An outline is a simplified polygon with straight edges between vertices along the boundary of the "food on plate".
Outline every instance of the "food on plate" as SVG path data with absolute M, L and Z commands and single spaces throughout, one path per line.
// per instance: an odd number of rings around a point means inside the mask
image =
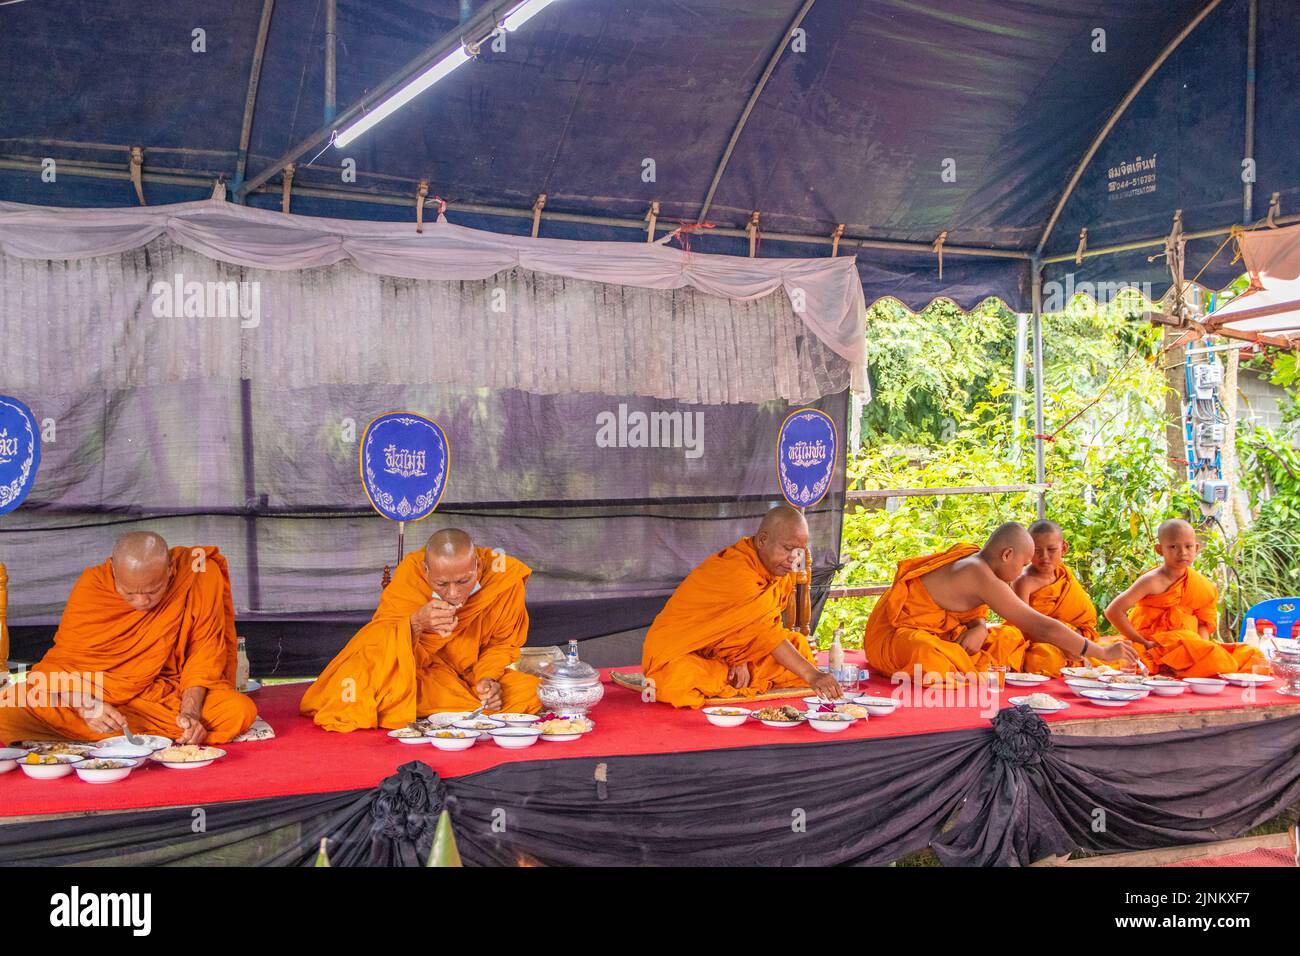
M 431 735 L 440 739 L 463 739 L 470 736 L 472 732 L 459 730 L 440 730 Z
M 485 731 L 500 729 L 501 723 L 487 720 L 476 720 L 474 721 L 460 721 L 464 725 L 461 729 Z
M 85 756 L 92 750 L 96 749 L 100 745 L 93 743 L 58 741 L 25 741 L 16 745 L 37 754 L 62 754 L 76 756 Z
M 768 707 L 760 709 L 754 712 L 754 717 L 760 720 L 766 720 L 786 722 L 799 721 L 803 716 L 801 712 L 789 705 L 784 705 L 777 707 Z
M 808 719 L 813 720 L 835 722 L 846 722 L 855 719 L 848 714 L 836 711 L 826 711 L 824 712 L 810 712 L 806 715 Z
M 21 762 L 31 765 L 52 765 L 64 762 L 59 759 L 60 755 L 50 754 L 29 753 Z
M 217 759 L 222 753 L 221 749 L 192 744 L 173 746 L 165 749 L 158 754 L 158 759 L 163 762 L 172 763 L 183 763 Z
M 104 759 L 96 759 L 83 764 L 79 765 L 79 769 L 86 770 L 107 770 L 122 769 L 130 767 L 134 765 L 131 761 L 124 760 Z
M 856 718 L 867 718 L 869 714 L 868 710 L 864 707 L 856 704 L 847 704 L 836 707 L 837 712 Z
M 1147 682 L 1148 678 L 1136 675 L 1121 674 L 1115 675 L 1107 675 L 1102 678 L 1106 683 L 1117 685 L 1141 685 Z
M 586 733 L 595 728 L 593 722 L 584 717 L 575 717 L 573 718 L 558 718 L 542 721 L 533 725 L 534 729 L 539 730 L 546 735 L 557 735 L 581 733 Z
M 1024 703 L 1034 709 L 1055 709 L 1061 705 L 1054 697 L 1046 693 L 1038 692 L 1030 694 L 1026 697 Z
M 709 713 L 719 716 L 743 716 L 747 714 L 748 710 L 737 708 L 715 707 L 709 709 Z
M 425 735 L 424 731 L 414 726 L 399 729 L 394 731 L 389 735 L 395 738 L 412 738 L 421 737 Z

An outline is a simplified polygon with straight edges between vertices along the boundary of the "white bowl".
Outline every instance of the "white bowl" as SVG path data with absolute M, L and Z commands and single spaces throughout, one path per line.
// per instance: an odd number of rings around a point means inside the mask
M 457 712 L 439 712 L 428 715 L 423 720 L 436 728 L 452 726 L 456 721 L 468 718 L 472 712 L 468 711 L 461 711 Z
M 134 761 L 139 765 L 144 759 L 149 757 L 153 751 L 140 747 L 132 747 L 128 745 L 113 747 L 100 747 L 89 752 L 88 758 L 97 759 L 129 759 Z
M 526 727 L 538 722 L 541 718 L 537 715 L 522 713 L 499 713 L 491 715 L 490 719 L 504 723 L 507 726 L 521 726 Z
M 534 745 L 541 736 L 541 732 L 531 727 L 513 727 L 508 726 L 495 729 L 488 732 L 497 745 L 506 749 L 521 749 Z
M 1109 689 L 1113 689 L 1133 692 L 1139 694 L 1139 697 L 1144 698 L 1150 694 L 1151 690 L 1150 686 L 1143 682 L 1120 682 L 1115 680 L 1113 676 L 1103 681 Z
M 142 741 L 140 746 L 148 748 L 150 753 L 165 749 L 173 745 L 174 741 L 164 736 L 137 734 L 137 738 Z M 125 736 L 117 736 L 98 741 L 98 748 L 111 748 L 115 749 L 128 748 L 136 746 L 129 743 Z
M 1028 673 L 1008 673 L 1004 675 L 1004 680 L 1006 684 L 1014 686 L 1034 686 L 1045 683 L 1051 680 L 1051 677 L 1044 675 Z
M 30 752 L 23 748 L 0 748 L 0 773 L 4 773 L 16 769 L 17 765 L 17 760 L 26 756 Z
M 1208 695 L 1214 695 L 1223 691 L 1228 685 L 1227 681 L 1216 678 L 1203 678 L 1189 677 L 1182 680 L 1188 685 L 1195 694 Z
M 786 729 L 796 727 L 803 723 L 806 718 L 801 717 L 794 720 L 771 720 L 754 717 L 765 726 L 776 729 Z
M 226 752 L 218 748 L 212 748 L 217 750 L 217 755 L 209 759 L 186 761 L 165 761 L 160 758 L 161 751 L 155 753 L 149 759 L 159 763 L 168 768 L 182 770 L 200 769 L 209 766 L 217 760 L 225 756 Z
M 863 696 L 854 698 L 852 702 L 865 708 L 870 716 L 879 717 L 887 716 L 893 713 L 899 706 L 899 701 L 893 698 Z
M 387 736 L 398 741 L 399 743 L 411 745 L 420 745 L 428 743 L 430 738 L 425 735 L 422 731 L 414 730 L 410 728 L 398 728 L 388 732 Z
M 60 754 L 56 756 L 59 762 L 55 764 L 29 764 L 20 762 L 18 766 L 32 779 L 45 780 L 55 779 L 70 775 L 75 764 L 82 762 L 86 759 L 80 756 Z
M 1116 669 L 1103 665 L 1098 666 L 1088 666 L 1084 667 L 1076 666 L 1061 667 L 1061 674 L 1066 677 L 1086 679 L 1095 679 L 1092 674 L 1115 674 L 1120 672 Z
M 1076 694 L 1080 691 L 1085 689 L 1092 690 L 1108 690 L 1112 686 L 1101 681 L 1082 678 L 1069 678 L 1065 680 L 1065 684 L 1073 690 Z
M 740 726 L 745 723 L 751 712 L 749 709 L 721 706 L 704 708 L 702 712 L 710 724 L 720 727 L 729 728 Z M 733 711 L 740 711 L 740 713 L 730 713 Z
M 467 750 L 474 746 L 481 735 L 478 731 L 469 731 L 452 728 L 440 728 L 444 731 L 448 730 L 462 736 L 444 738 L 431 735 L 427 739 L 437 749 L 450 752 Z
M 814 709 L 822 704 L 841 705 L 854 702 L 851 698 L 843 697 L 834 700 L 830 700 L 814 696 L 802 698 L 802 702 L 809 706 L 809 710 Z
M 571 733 L 542 733 L 542 740 L 549 742 L 568 742 L 576 740 L 588 733 L 594 732 L 595 726 L 595 721 L 590 717 L 583 717 L 590 725 L 590 729 L 583 731 L 578 731 Z
M 113 762 L 124 765 L 119 767 L 98 769 L 79 766 L 74 768 L 79 778 L 86 782 L 94 784 L 104 784 L 119 781 L 128 777 L 138 764 L 135 760 L 118 759 Z
M 816 715 L 810 713 L 806 718 L 806 722 L 815 730 L 825 733 L 836 733 L 846 730 L 856 722 L 857 718 L 841 714 L 833 716 L 828 713 Z
M 1149 681 L 1146 685 L 1150 690 L 1153 695 L 1160 697 L 1171 697 L 1180 695 L 1186 691 L 1187 685 L 1181 681 L 1175 681 L 1162 680 L 1158 681 Z
M 472 730 L 484 733 L 505 727 L 504 722 L 490 718 L 485 715 L 470 720 L 457 720 L 451 726 L 456 729 Z

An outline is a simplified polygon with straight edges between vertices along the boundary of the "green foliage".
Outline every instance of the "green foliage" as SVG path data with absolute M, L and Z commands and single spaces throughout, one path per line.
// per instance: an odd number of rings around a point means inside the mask
M 1047 511 L 1063 528 L 1071 549 L 1070 564 L 1101 607 L 1158 560 L 1151 548 L 1156 524 L 1191 506 L 1190 490 L 1170 466 L 1163 449 L 1163 373 L 1158 362 L 1160 331 L 1133 320 L 1123 307 L 1099 308 L 1089 302 L 1045 319 L 1045 421 L 1054 441 L 1046 443 Z M 988 304 L 979 316 L 931 310 L 905 320 L 893 312 L 875 316 L 868 329 L 888 333 L 872 345 L 877 402 L 885 405 L 863 416 L 863 450 L 849 465 L 849 487 L 866 489 L 983 486 L 1033 483 L 1034 475 L 1033 427 L 1012 421 L 1015 316 Z M 900 559 L 937 551 L 961 540 L 979 544 L 1003 520 L 1033 521 L 1036 516 L 1036 494 L 994 494 L 896 497 L 884 508 L 878 500 L 846 510 L 838 585 L 888 584 Z M 825 646 L 835 628 L 844 627 L 846 641 L 857 646 L 874 598 L 829 601 L 819 624 L 818 639 Z M 933 365 L 927 371 L 906 367 L 917 361 Z

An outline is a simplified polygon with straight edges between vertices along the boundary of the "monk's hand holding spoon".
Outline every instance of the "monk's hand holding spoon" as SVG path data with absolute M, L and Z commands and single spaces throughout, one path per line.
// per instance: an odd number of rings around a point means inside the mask
M 450 636 L 457 622 L 456 607 L 438 598 L 433 598 L 411 616 L 412 631 L 416 633 L 437 633 L 443 636 Z
M 750 674 L 747 663 L 743 662 L 729 667 L 727 680 L 729 685 L 735 688 L 740 689 L 748 687 L 750 683 Z
M 127 721 L 120 711 L 112 705 L 102 701 L 93 700 L 79 712 L 88 725 L 95 733 L 106 734 L 125 734 L 128 729 Z
M 176 742 L 181 745 L 190 744 L 198 745 L 203 743 L 207 735 L 207 730 L 199 716 L 182 711 L 176 718 L 176 724 L 181 730 Z
M 814 694 L 824 700 L 832 701 L 839 700 L 842 695 L 842 688 L 832 675 L 817 671 L 816 676 L 812 677 L 809 683 Z
M 500 683 L 495 680 L 485 678 L 478 681 L 475 685 L 475 691 L 485 710 L 498 711 L 502 708 L 502 689 Z
M 1141 660 L 1139 654 L 1127 641 L 1120 640 L 1100 647 L 1100 651 L 1095 655 L 1097 659 L 1107 661 L 1140 664 Z

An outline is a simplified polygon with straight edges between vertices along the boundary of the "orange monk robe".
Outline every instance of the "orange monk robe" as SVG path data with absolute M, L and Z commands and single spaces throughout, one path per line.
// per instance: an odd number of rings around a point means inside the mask
M 1090 641 L 1098 641 L 1096 609 L 1087 593 L 1067 567 L 1062 564 L 1057 566 L 1054 581 L 1031 594 L 1028 603 L 1033 609 L 1066 625 Z M 1028 641 L 1022 665 L 1024 672 L 1061 677 L 1061 667 L 1080 660 L 1068 656 L 1066 651 L 1055 645 L 1044 642 Z M 1024 640 L 1024 634 L 1011 624 L 1002 624 L 992 629 L 1000 640 Z
M 1179 677 L 1214 677 L 1221 673 L 1248 671 L 1253 663 L 1267 661 L 1259 650 L 1248 645 L 1213 641 L 1200 637 L 1199 626 L 1204 625 L 1212 634 L 1218 627 L 1217 603 L 1219 595 L 1215 585 L 1194 568 L 1189 568 L 1185 576 L 1163 593 L 1141 597 L 1129 613 L 1130 622 L 1143 637 L 1156 643 L 1157 647 L 1141 651 L 1145 662 L 1154 674 L 1159 666 L 1167 668 Z
M 176 722 L 185 689 L 207 687 L 201 715 L 209 743 L 223 743 L 245 732 L 256 718 L 256 704 L 234 688 L 238 649 L 227 561 L 215 547 L 196 548 L 176 547 L 170 550 L 172 578 L 160 603 L 149 611 L 135 611 L 116 591 L 110 561 L 87 569 L 73 588 L 51 649 L 28 675 L 29 688 L 62 686 L 69 691 L 75 683 L 94 694 L 96 676 L 89 687 L 75 675 L 102 675 L 102 699 L 122 712 L 132 732 L 175 738 L 181 731 Z M 29 695 L 28 706 L 0 706 L 0 740 L 49 739 L 99 740 L 118 733 L 95 733 L 72 707 L 33 706 Z
M 869 665 L 878 672 L 888 675 L 902 674 L 911 679 L 917 666 L 921 668 L 923 683 L 950 682 L 966 675 L 984 671 L 993 665 L 1005 665 L 1017 671 L 1021 668 L 1028 642 L 1019 632 L 998 634 L 994 628 L 982 648 L 974 655 L 969 654 L 958 642 L 967 625 L 987 617 L 988 608 L 985 604 L 960 613 L 945 610 L 935 602 L 920 580 L 921 576 L 978 552 L 980 548 L 969 544 L 958 544 L 943 552 L 899 562 L 891 588 L 880 597 L 869 618 L 864 634 L 864 647 Z
M 795 584 L 793 575 L 772 576 L 762 563 L 751 538 L 746 537 L 706 559 L 683 580 L 653 622 L 644 640 L 642 669 L 645 676 L 655 682 L 655 699 L 680 707 L 702 707 L 707 698 L 752 697 L 776 687 L 806 687 L 806 682 L 773 660 L 770 654 L 787 638 L 809 662 L 815 659 L 804 635 L 784 628 L 781 617 Z M 748 665 L 751 680 L 746 688 L 732 687 L 728 681 L 730 667 L 742 664 Z
M 528 616 L 525 606 L 525 584 L 532 570 L 513 558 L 495 555 L 491 549 L 477 548 L 481 585 L 457 612 L 457 625 L 450 636 L 423 632 L 413 639 L 410 616 L 429 602 L 433 593 L 422 568 L 422 550 L 406 556 L 396 569 L 372 619 L 345 646 L 303 696 L 299 710 L 327 730 L 344 732 L 377 727 L 396 729 L 433 712 L 477 709 L 481 702 L 473 687 L 482 679 L 498 680 L 502 686 L 503 712 L 536 712 L 541 706 L 536 696 L 537 678 L 507 668 L 518 659 L 527 636 Z

